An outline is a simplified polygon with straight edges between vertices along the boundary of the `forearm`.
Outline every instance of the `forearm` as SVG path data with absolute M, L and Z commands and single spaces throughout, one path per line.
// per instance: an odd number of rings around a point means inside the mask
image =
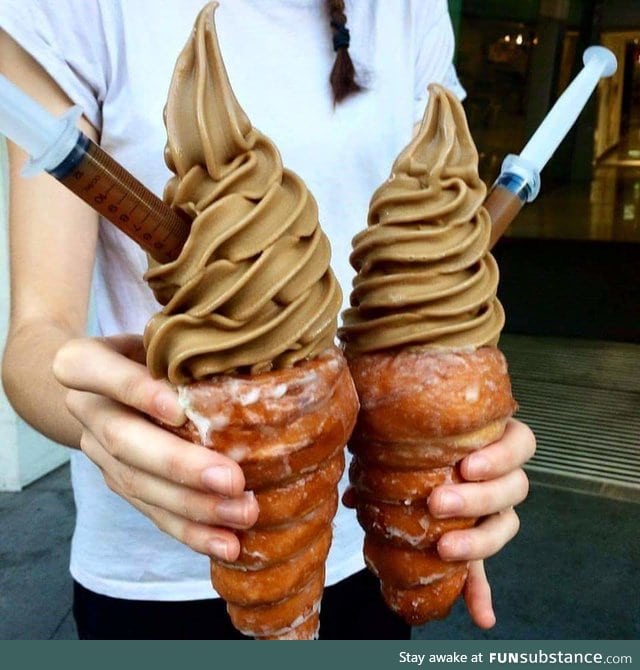
M 20 325 L 9 333 L 3 359 L 2 372 L 2 381 L 6 394 L 16 413 L 41 433 L 58 443 L 75 448 L 79 448 L 81 430 L 80 425 L 67 410 L 65 403 L 66 389 L 55 380 L 52 370 L 52 364 L 56 353 L 63 344 L 76 335 L 66 325 L 39 321 Z
M 2 363 L 2 382 L 9 400 L 18 414 L 38 430 L 55 441 L 78 448 L 80 438 L 80 426 L 67 410 L 65 404 L 66 390 L 54 378 L 52 367 L 55 354 L 66 341 L 84 335 L 98 227 L 98 216 L 82 201 L 45 173 L 26 179 L 21 172 L 28 155 L 8 141 L 10 198 L 9 215 L 9 236 L 11 291 L 10 325 Z M 57 117 L 68 109 L 73 103 L 40 65 L 4 32 L 0 30 L 0 71 Z M 97 131 L 82 117 L 78 123 L 79 128 L 93 140 L 98 141 Z

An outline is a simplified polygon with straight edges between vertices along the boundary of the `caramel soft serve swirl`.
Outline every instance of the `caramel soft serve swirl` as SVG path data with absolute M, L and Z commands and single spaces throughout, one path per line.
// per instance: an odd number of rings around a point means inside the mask
M 504 312 L 496 297 L 498 278 L 497 264 L 488 251 L 491 220 L 482 205 L 487 189 L 478 174 L 478 155 L 470 134 L 463 108 L 453 94 L 439 86 L 431 85 L 429 104 L 419 131 L 414 139 L 395 161 L 390 179 L 375 192 L 370 205 L 368 227 L 354 238 L 351 262 L 357 272 L 351 296 L 351 308 L 345 311 L 340 335 L 348 352 L 354 354 L 395 348 L 424 349 L 471 349 L 497 343 L 504 320 Z
M 275 144 L 253 127 L 233 94 L 222 59 L 213 22 L 214 2 L 200 11 L 192 36 L 178 58 L 164 114 L 168 137 L 164 159 L 174 174 L 165 189 L 164 200 L 192 221 L 190 235 L 177 260 L 160 266 L 151 261 L 145 277 L 163 309 L 148 322 L 144 337 L 148 367 L 153 375 L 180 384 L 237 371 L 254 373 L 294 365 L 297 361 L 314 357 L 333 343 L 341 300 L 341 291 L 329 266 L 330 244 L 319 226 L 316 202 L 299 177 L 283 167 Z

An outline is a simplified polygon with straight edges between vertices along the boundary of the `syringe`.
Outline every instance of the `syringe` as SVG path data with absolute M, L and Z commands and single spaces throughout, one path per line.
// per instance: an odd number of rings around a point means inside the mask
M 540 173 L 573 125 L 597 85 L 600 78 L 613 75 L 617 68 L 616 58 L 611 51 L 601 46 L 592 46 L 585 50 L 583 57 L 584 67 L 560 97 L 522 151 L 520 155 L 508 154 L 503 163 L 501 173 L 492 188 L 484 204 L 492 219 L 492 228 L 490 247 L 498 240 L 519 212 L 526 202 L 531 202 L 537 197 L 540 187 Z
M 165 263 L 177 258 L 189 233 L 189 224 L 75 126 L 82 112 L 77 105 L 60 117 L 55 117 L 28 96 L 5 77 L 0 74 L 0 132 L 25 150 L 30 157 L 23 170 L 23 175 L 30 176 L 45 170 L 136 242 L 156 260 Z

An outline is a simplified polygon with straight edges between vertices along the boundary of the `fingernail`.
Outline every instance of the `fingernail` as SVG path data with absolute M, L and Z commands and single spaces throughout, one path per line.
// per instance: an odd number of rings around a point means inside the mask
M 232 470 L 226 466 L 213 466 L 204 470 L 201 477 L 204 484 L 206 486 L 212 490 L 223 495 L 231 494 L 233 483 Z
M 185 422 L 186 418 L 183 410 L 179 404 L 176 395 L 170 391 L 162 391 L 156 398 L 155 404 L 160 418 L 164 422 L 174 426 L 180 426 Z
M 222 522 L 240 525 L 246 525 L 249 515 L 249 508 L 252 503 L 254 496 L 252 492 L 245 492 L 241 498 L 235 498 L 221 501 L 216 507 L 216 511 Z
M 214 538 L 208 541 L 208 545 L 209 553 L 214 556 L 220 559 L 225 561 L 229 560 L 229 548 L 228 543 L 224 540 L 218 538 Z
M 445 490 L 440 492 L 438 500 L 437 512 L 436 516 L 445 516 L 457 514 L 463 510 L 464 505 L 464 501 L 462 497 L 454 491 Z
M 488 474 L 490 467 L 489 461 L 483 456 L 478 454 L 474 454 L 469 457 L 467 463 L 467 469 L 468 475 L 472 478 L 480 478 Z

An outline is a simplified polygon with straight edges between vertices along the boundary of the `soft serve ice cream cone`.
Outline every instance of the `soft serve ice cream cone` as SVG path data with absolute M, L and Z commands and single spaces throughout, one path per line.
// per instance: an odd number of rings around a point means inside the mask
M 165 189 L 165 201 L 192 220 L 190 235 L 176 261 L 150 267 L 146 278 L 163 308 L 148 324 L 144 335 L 148 367 L 155 377 L 168 379 L 177 385 L 189 422 L 176 432 L 236 460 L 242 466 L 248 488 L 255 492 L 261 512 L 252 529 L 240 532 L 241 555 L 233 563 L 211 560 L 211 583 L 226 601 L 234 625 L 244 634 L 261 638 L 309 639 L 317 635 L 319 606 L 324 584 L 324 567 L 332 536 L 331 523 L 337 507 L 337 483 L 344 469 L 343 449 L 355 422 L 357 399 L 344 356 L 333 346 L 342 293 L 329 266 L 330 244 L 319 226 L 316 202 L 300 178 L 283 167 L 274 143 L 253 127 L 235 98 L 223 64 L 213 22 L 214 3 L 200 12 L 193 33 L 176 63 L 165 113 L 168 140 L 164 157 L 174 175 Z
M 362 407 L 349 447 L 354 455 L 350 476 L 352 485 L 344 501 L 356 507 L 359 521 L 366 533 L 364 551 L 366 563 L 380 579 L 383 596 L 390 607 L 412 625 L 445 616 L 465 585 L 468 563 L 440 560 L 435 544 L 445 531 L 472 526 L 474 519 L 437 520 L 428 512 L 427 499 L 435 486 L 461 480 L 455 465 L 467 454 L 498 439 L 515 408 L 505 359 L 496 346 L 505 316 L 496 296 L 499 269 L 488 251 L 491 223 L 483 204 L 486 189 L 477 172 L 478 159 L 462 107 L 452 93 L 432 85 L 427 110 L 417 136 L 396 159 L 390 179 L 377 190 L 371 202 L 367 229 L 354 238 L 351 260 L 357 274 L 341 334 Z

